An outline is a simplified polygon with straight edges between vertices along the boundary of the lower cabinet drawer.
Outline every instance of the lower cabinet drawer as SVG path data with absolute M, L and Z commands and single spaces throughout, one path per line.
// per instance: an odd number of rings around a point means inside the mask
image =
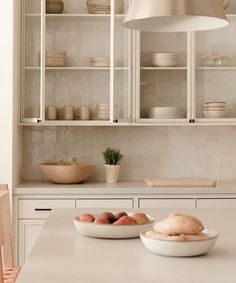
M 197 207 L 200 208 L 208 208 L 214 207 L 225 208 L 236 207 L 236 199 L 197 199 Z
M 195 199 L 139 199 L 139 208 L 195 208 Z
M 133 208 L 133 199 L 124 199 L 122 198 L 118 199 L 106 198 L 98 199 L 100 198 L 95 199 L 86 198 L 82 199 L 77 199 L 76 202 L 76 207 L 79 208 Z
M 19 200 L 19 217 L 20 219 L 24 218 L 28 218 L 43 219 L 47 218 L 53 208 L 75 208 L 75 200 L 67 199 L 27 199 L 23 200 Z

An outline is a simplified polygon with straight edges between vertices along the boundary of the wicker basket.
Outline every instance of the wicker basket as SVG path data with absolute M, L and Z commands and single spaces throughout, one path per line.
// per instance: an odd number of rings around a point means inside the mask
M 86 4 L 87 4 L 87 7 L 90 14 L 110 14 L 111 10 L 110 4 L 110 0 L 88 0 Z M 124 5 L 124 1 L 122 0 L 115 0 L 115 12 L 116 14 L 120 14 L 123 13 Z

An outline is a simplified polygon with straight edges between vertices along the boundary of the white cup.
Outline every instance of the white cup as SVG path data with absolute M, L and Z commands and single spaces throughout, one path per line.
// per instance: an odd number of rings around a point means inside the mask
M 80 120 L 89 120 L 90 118 L 90 111 L 89 107 L 85 106 L 82 106 L 78 109 L 80 109 Z
M 48 106 L 46 110 L 47 110 L 47 120 L 56 120 L 57 118 L 57 107 L 53 106 Z
M 74 118 L 74 110 L 72 106 L 65 106 L 64 109 L 64 120 L 73 120 Z

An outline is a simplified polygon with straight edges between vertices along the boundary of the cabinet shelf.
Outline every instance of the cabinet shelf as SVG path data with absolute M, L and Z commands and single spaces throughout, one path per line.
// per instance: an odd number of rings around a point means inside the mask
M 236 70 L 236 67 L 234 66 L 230 66 L 228 67 L 197 67 L 197 70 L 204 70 L 215 71 L 220 70 L 218 71 L 223 70 Z
M 82 70 L 95 71 L 99 70 L 102 71 L 109 71 L 110 69 L 110 67 L 46 67 L 45 70 L 50 71 L 84 71 Z M 127 67 L 115 67 L 114 69 L 118 71 L 121 70 L 119 71 L 125 70 L 129 70 L 129 68 Z M 42 68 L 38 67 L 25 67 L 25 70 L 39 70 Z
M 110 14 L 46 14 L 46 19 L 50 21 L 69 21 L 73 20 L 86 21 L 105 21 L 110 20 L 111 17 Z M 35 18 L 39 18 L 42 16 L 39 14 L 29 13 L 24 15 L 26 16 L 24 17 L 28 18 L 37 19 Z M 125 14 L 117 14 L 116 16 L 115 14 L 115 19 L 123 19 L 125 16 Z
M 187 70 L 187 67 L 142 67 L 139 69 L 144 70 L 151 70 L 155 71 L 162 70 Z

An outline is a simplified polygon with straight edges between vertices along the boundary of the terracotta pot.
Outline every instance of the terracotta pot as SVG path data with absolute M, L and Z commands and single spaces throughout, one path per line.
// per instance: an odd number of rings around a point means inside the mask
M 106 182 L 110 184 L 116 183 L 118 180 L 120 168 L 120 165 L 104 165 L 105 169 L 106 178 Z

